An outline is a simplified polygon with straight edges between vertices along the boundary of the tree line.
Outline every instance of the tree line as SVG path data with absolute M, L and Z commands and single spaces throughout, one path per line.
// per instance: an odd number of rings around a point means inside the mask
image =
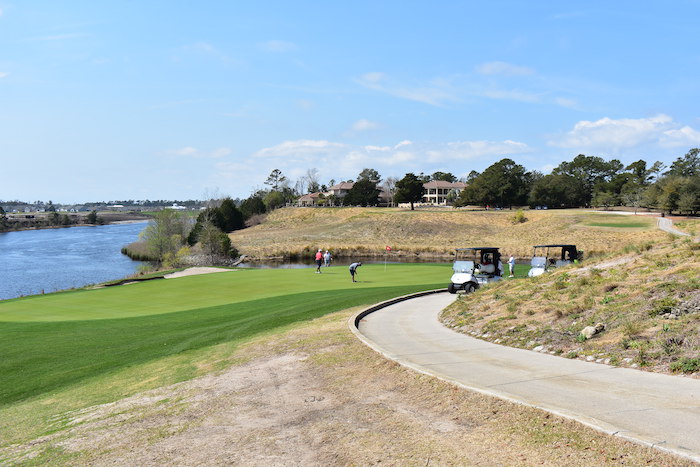
M 626 166 L 616 159 L 608 160 L 594 156 L 578 155 L 573 160 L 563 162 L 552 170 L 551 174 L 544 175 L 535 171 L 528 171 L 522 166 L 507 158 L 497 162 L 480 173 L 472 172 L 467 178 L 467 186 L 461 193 L 455 205 L 476 205 L 500 207 L 523 206 L 556 208 L 628 206 L 635 208 L 655 208 L 669 213 L 696 214 L 700 211 L 700 149 L 695 148 L 678 158 L 668 167 L 658 161 L 650 165 L 641 159 Z

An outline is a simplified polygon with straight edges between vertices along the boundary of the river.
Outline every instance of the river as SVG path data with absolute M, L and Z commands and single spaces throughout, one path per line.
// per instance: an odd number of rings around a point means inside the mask
M 133 223 L 23 231 L 0 233 L 0 300 L 73 288 L 77 288 L 92 284 L 123 278 L 135 273 L 141 263 L 130 259 L 121 253 L 122 247 L 137 240 L 139 233 L 147 226 L 146 222 Z

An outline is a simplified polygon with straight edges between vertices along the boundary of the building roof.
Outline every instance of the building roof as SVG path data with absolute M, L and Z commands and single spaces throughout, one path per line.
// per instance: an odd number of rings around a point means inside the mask
M 312 193 L 306 194 L 300 197 L 298 201 L 311 201 L 319 199 L 321 193 L 315 192 L 317 193 Z
M 433 181 L 427 182 L 423 184 L 424 188 L 428 189 L 429 188 L 452 189 L 458 189 L 460 190 L 465 188 L 466 184 L 462 182 L 450 182 L 439 180 L 435 180 Z
M 342 190 L 350 190 L 354 186 L 354 182 L 341 182 L 329 188 L 329 191 Z

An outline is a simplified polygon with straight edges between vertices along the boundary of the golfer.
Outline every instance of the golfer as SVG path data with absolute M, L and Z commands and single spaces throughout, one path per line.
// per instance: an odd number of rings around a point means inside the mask
M 320 274 L 321 272 L 321 267 L 323 260 L 323 256 L 322 249 L 318 249 L 318 251 L 315 256 L 315 260 L 317 267 L 316 271 L 315 272 Z
M 515 256 L 511 255 L 508 261 L 509 270 L 510 272 L 510 276 L 508 277 L 514 277 L 515 258 L 513 257 Z
M 331 262 L 332 256 L 328 250 L 326 250 L 323 256 L 324 264 L 325 267 L 329 267 Z
M 352 263 L 349 267 L 349 271 L 351 275 L 352 279 L 352 282 L 358 282 L 355 280 L 356 270 L 356 269 L 362 265 L 362 263 L 360 262 L 354 262 L 356 263 Z

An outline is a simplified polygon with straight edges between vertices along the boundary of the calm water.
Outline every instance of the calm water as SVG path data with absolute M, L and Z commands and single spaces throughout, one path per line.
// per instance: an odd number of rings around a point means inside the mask
M 122 278 L 135 273 L 141 262 L 132 261 L 120 252 L 122 247 L 136 240 L 139 233 L 147 226 L 146 222 L 126 224 L 117 224 L 101 226 L 79 227 L 0 233 L 0 299 L 5 299 L 66 289 Z

